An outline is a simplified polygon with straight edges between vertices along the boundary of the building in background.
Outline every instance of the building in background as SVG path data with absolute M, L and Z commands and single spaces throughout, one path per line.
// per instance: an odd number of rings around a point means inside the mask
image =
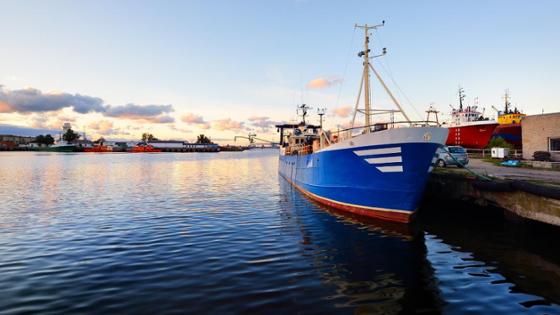
M 12 150 L 16 148 L 21 145 L 27 145 L 34 141 L 35 137 L 20 136 L 10 135 L 0 135 L 0 150 Z
M 151 140 L 153 141 L 148 141 L 148 143 L 147 144 L 159 149 L 180 149 L 185 148 L 188 143 L 187 141 L 167 140 Z
M 560 112 L 556 113 L 527 116 L 521 120 L 522 128 L 522 133 L 523 155 L 523 159 L 532 159 L 535 151 L 546 151 L 550 152 L 552 161 L 560 161 Z

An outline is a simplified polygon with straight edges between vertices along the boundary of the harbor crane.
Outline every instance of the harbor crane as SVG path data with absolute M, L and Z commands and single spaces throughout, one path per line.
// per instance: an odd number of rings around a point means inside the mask
M 249 148 L 256 147 L 255 140 L 256 140 L 268 143 L 272 146 L 270 147 L 275 147 L 279 144 L 276 142 L 264 139 L 258 138 L 257 139 L 257 135 L 254 133 L 250 133 L 246 136 L 236 136 L 234 137 L 234 141 L 235 143 L 238 138 L 243 139 L 247 139 L 249 142 Z

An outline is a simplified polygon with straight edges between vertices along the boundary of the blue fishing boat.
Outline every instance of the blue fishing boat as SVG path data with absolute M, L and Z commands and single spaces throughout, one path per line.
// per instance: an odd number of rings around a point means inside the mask
M 280 136 L 279 174 L 307 196 L 319 202 L 338 209 L 365 216 L 406 223 L 410 222 L 422 196 L 429 174 L 432 169 L 436 149 L 444 144 L 449 131 L 427 121 L 411 121 L 376 70 L 370 63 L 370 59 L 382 56 L 386 53 L 385 49 L 378 56 L 370 56 L 369 42 L 370 38 L 370 30 L 381 27 L 385 23 L 373 26 L 355 26 L 365 30 L 364 50 L 357 55 L 363 59 L 364 67 L 362 81 L 355 108 L 351 127 L 334 132 L 323 130 L 322 125 L 315 125 L 307 123 L 305 118 L 310 107 L 304 104 L 298 107 L 302 119 L 301 123 L 277 125 Z M 370 105 L 370 70 L 372 71 L 396 106 L 396 110 L 372 109 Z M 365 124 L 361 126 L 355 126 L 357 113 L 364 114 Z M 374 115 L 381 117 L 389 115 L 389 120 L 373 122 Z M 363 89 L 364 107 L 360 108 L 360 100 Z M 395 116 L 403 116 L 403 121 L 395 121 Z

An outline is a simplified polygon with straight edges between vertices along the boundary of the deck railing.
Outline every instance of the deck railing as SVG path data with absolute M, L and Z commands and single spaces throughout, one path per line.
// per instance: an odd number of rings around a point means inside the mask
M 334 135 L 337 135 L 337 141 L 333 141 L 336 142 L 352 138 L 354 135 L 353 131 L 362 129 L 366 128 L 370 128 L 372 133 L 384 130 L 397 128 L 408 127 L 425 127 L 429 126 L 436 127 L 442 125 L 435 121 L 423 120 L 418 121 L 404 121 L 388 122 L 378 123 L 342 129 L 333 132 Z

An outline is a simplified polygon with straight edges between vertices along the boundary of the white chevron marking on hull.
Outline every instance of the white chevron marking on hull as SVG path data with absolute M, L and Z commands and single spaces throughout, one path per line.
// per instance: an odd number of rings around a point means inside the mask
M 391 172 L 403 172 L 403 166 L 401 165 L 397 166 L 377 166 L 377 169 L 384 173 Z
M 402 163 L 402 157 L 400 156 L 393 156 L 389 157 L 371 158 L 364 159 L 369 163 L 372 164 L 376 164 L 395 163 Z
M 359 156 L 374 155 L 386 154 L 401 153 L 401 147 L 391 147 L 389 148 L 371 149 L 354 151 L 355 154 Z

